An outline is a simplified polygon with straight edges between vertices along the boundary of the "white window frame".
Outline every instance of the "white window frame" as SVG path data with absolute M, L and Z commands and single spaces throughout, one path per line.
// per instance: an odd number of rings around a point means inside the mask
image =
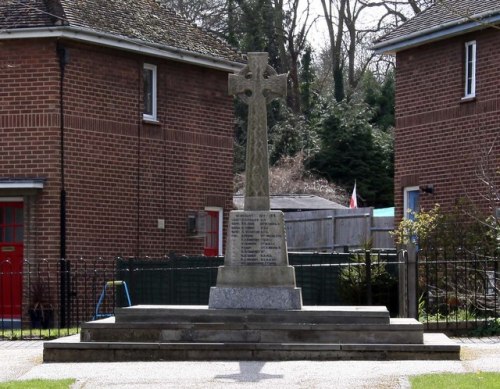
M 210 207 L 205 207 L 205 211 L 214 211 L 218 212 L 219 216 L 218 221 L 219 219 L 218 232 L 218 256 L 223 256 L 223 208 L 219 207 L 212 207 L 208 206 Z
M 476 56 L 477 48 L 476 41 L 470 41 L 465 43 L 465 78 L 464 95 L 464 99 L 474 98 L 476 94 L 476 70 L 477 54 Z M 469 58 L 469 50 L 472 46 L 472 53 L 471 51 L 472 58 Z M 469 61 L 473 65 L 469 72 Z M 471 80 L 471 84 L 469 89 L 469 77 Z
M 408 211 L 409 207 L 408 200 L 408 193 L 411 192 L 416 191 L 420 191 L 420 190 L 419 186 L 410 186 L 404 188 L 404 199 L 403 197 L 404 202 L 403 217 L 404 219 L 408 219 L 409 218 Z
M 143 70 L 152 70 L 152 78 L 151 82 L 152 88 L 152 114 L 143 113 L 143 120 L 152 121 L 157 121 L 157 66 L 149 63 L 144 63 Z M 147 91 L 143 91 L 144 95 Z

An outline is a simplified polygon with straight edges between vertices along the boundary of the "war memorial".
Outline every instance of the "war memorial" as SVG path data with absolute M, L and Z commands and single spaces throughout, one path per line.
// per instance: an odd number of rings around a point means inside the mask
M 224 266 L 219 267 L 216 286 L 211 288 L 208 306 L 175 306 L 141 305 L 115 309 L 115 317 L 84 323 L 81 334 L 48 342 L 44 344 L 44 362 L 139 361 L 184 360 L 324 360 L 355 359 L 362 360 L 437 359 L 448 360 L 459 359 L 460 347 L 442 334 L 424 334 L 423 325 L 413 318 L 391 318 L 385 306 L 302 306 L 301 289 L 296 287 L 294 268 L 288 264 L 284 218 L 281 211 L 270 211 L 269 198 L 266 108 L 273 99 L 285 96 L 287 87 L 286 75 L 279 75 L 269 66 L 267 53 L 249 53 L 247 66 L 237 74 L 229 75 L 229 93 L 236 96 L 248 105 L 248 122 L 245 200 L 244 211 L 232 211 L 229 218 Z

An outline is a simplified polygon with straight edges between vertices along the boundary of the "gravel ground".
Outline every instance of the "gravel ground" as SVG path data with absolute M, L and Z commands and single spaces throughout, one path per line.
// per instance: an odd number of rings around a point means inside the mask
M 454 339 L 462 345 L 461 361 L 325 361 L 256 362 L 143 362 L 99 363 L 70 363 L 42 364 L 43 341 L 30 341 L 0 342 L 0 381 L 40 378 L 54 379 L 73 378 L 77 380 L 74 388 L 247 388 L 381 388 L 410 388 L 408 376 L 439 372 L 455 372 L 500 371 L 500 337 L 494 338 Z

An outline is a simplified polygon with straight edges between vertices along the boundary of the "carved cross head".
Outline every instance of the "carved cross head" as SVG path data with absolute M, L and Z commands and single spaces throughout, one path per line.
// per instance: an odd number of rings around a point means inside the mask
M 287 90 L 287 74 L 276 75 L 277 73 L 268 63 L 268 53 L 264 52 L 248 53 L 248 65 L 238 73 L 233 75 L 229 75 L 229 84 L 228 86 L 229 94 L 238 96 L 242 101 L 249 105 L 262 103 L 269 104 L 273 99 L 286 96 Z

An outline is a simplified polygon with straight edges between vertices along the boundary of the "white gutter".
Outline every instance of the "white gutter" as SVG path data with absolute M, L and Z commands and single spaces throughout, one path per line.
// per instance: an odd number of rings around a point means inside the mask
M 211 56 L 169 46 L 146 42 L 126 37 L 114 35 L 80 27 L 66 26 L 56 26 L 54 27 L 28 28 L 4 30 L 0 30 L 0 40 L 13 39 L 62 38 L 109 47 L 136 53 L 153 56 L 215 69 L 231 72 L 240 71 L 245 65 L 245 64 L 222 59 Z
M 457 35 L 488 27 L 488 24 L 497 24 L 500 20 L 500 15 L 485 17 L 493 13 L 490 10 L 489 12 L 472 16 L 471 19 L 465 18 L 433 27 L 389 40 L 374 44 L 371 48 L 377 54 L 390 54 L 401 50 Z M 468 24 L 464 22 L 469 21 Z M 494 11 L 498 13 L 500 11 Z

